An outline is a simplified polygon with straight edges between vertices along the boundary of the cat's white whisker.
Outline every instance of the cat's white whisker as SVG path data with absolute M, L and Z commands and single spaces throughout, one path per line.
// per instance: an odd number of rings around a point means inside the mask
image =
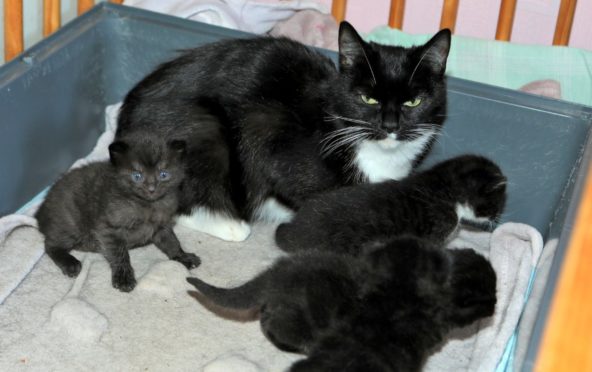
M 360 124 L 364 124 L 369 126 L 373 126 L 373 124 L 369 122 L 359 119 L 350 118 L 333 114 L 326 111 L 325 111 L 329 116 L 330 114 L 330 120 L 325 120 L 328 121 L 332 121 L 340 119 L 341 120 Z
M 422 62 L 426 55 L 430 52 L 434 45 L 432 45 L 426 50 L 420 59 L 412 72 L 412 73 L 408 81 L 408 85 L 410 85 L 415 73 Z
M 373 70 L 371 65 L 364 48 L 365 47 L 361 46 L 362 51 L 366 61 L 369 67 L 374 83 L 374 85 L 377 85 L 377 81 Z
M 342 129 L 336 130 L 337 134 L 330 135 L 321 141 L 321 155 L 325 157 L 333 153 L 337 150 L 343 148 L 350 147 L 355 144 L 371 135 L 366 128 L 360 127 L 348 127 L 347 130 Z
M 347 127 L 345 128 L 341 128 L 327 134 L 325 138 L 320 141 L 321 144 L 325 144 L 330 142 L 340 137 L 355 133 L 362 131 L 366 131 L 367 129 L 368 128 L 356 127 Z
M 322 153 L 326 156 L 330 154 L 336 150 L 342 147 L 348 146 L 359 140 L 360 138 L 365 137 L 368 135 L 366 134 L 359 133 L 354 136 L 347 137 L 333 143 L 322 150 Z

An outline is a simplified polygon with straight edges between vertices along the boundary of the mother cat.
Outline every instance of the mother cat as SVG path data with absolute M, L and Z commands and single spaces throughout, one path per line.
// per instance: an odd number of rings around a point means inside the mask
M 446 114 L 446 83 L 444 74 L 450 45 L 450 31 L 442 30 L 424 45 L 408 48 L 388 46 L 364 42 L 350 24 L 342 22 L 339 32 L 339 72 L 330 59 L 310 48 L 289 39 L 258 38 L 221 41 L 188 51 L 179 57 L 162 65 L 140 82 L 129 92 L 120 111 L 117 139 L 124 139 L 138 131 L 151 131 L 169 139 L 181 139 L 187 142 L 187 178 L 181 189 L 179 223 L 230 241 L 243 241 L 251 231 L 245 220 L 262 219 L 288 221 L 304 200 L 316 193 L 348 184 L 403 178 L 422 160 L 440 129 Z

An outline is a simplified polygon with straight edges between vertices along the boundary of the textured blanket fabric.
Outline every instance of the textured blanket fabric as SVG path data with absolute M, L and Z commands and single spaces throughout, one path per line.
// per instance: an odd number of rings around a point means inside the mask
M 517 326 L 525 303 L 529 282 L 540 256 L 543 246 L 543 239 L 536 229 L 524 224 L 507 223 L 498 227 L 492 234 L 484 233 L 461 231 L 459 235 L 449 246 L 458 248 L 471 247 L 488 257 L 497 274 L 497 301 L 494 316 L 455 332 L 441 349 L 429 359 L 425 369 L 429 371 L 458 371 L 462 370 L 477 371 L 494 371 L 500 361 L 505 349 Z
M 51 370 L 69 371 L 90 370 L 163 371 L 281 371 L 301 356 L 279 351 L 265 339 L 259 329 L 258 322 L 238 322 L 220 318 L 206 309 L 187 293 L 190 287 L 185 280 L 186 276 L 193 275 L 219 286 L 235 286 L 247 280 L 267 267 L 282 254 L 273 241 L 274 225 L 255 225 L 249 240 L 239 243 L 225 242 L 179 226 L 176 231 L 184 249 L 201 257 L 203 264 L 190 272 L 177 262 L 168 260 L 154 245 L 131 250 L 131 260 L 139 285 L 130 293 L 123 293 L 111 287 L 109 265 L 99 254 L 73 252 L 83 263 L 83 270 L 75 280 L 66 277 L 43 252 L 43 238 L 28 216 L 13 216 L 12 222 L 4 225 L 4 241 L 0 241 L 0 290 L 8 296 L 0 306 L 0 371 Z M 470 247 L 488 255 L 498 275 L 498 303 L 493 317 L 455 333 L 427 362 L 426 371 L 494 370 L 516 326 L 523 307 L 529 278 L 540 254 L 542 239 L 537 231 L 526 225 L 506 223 L 491 233 L 463 231 L 450 245 L 454 247 Z M 112 138 L 117 107 L 107 109 L 107 128 L 90 157 L 77 164 L 105 158 L 107 147 Z
M 154 246 L 136 249 L 131 252 L 131 260 L 138 279 L 138 287 L 128 295 L 111 288 L 110 270 L 105 260 L 98 254 L 76 254 L 83 262 L 83 270 L 76 280 L 69 279 L 44 255 L 32 271 L 0 308 L 0 370 L 30 369 L 35 370 L 139 370 L 281 371 L 300 356 L 279 351 L 263 337 L 257 322 L 239 322 L 223 319 L 209 312 L 187 293 L 190 288 L 185 281 L 186 275 L 194 275 L 221 286 L 235 286 L 245 281 L 272 263 L 281 254 L 272 241 L 274 226 L 256 225 L 250 238 L 245 243 L 229 243 L 183 228 L 175 229 L 185 250 L 196 253 L 204 260 L 201 266 L 189 272 L 181 265 L 168 259 Z M 469 246 L 484 250 L 492 240 L 492 262 L 498 274 L 499 300 L 494 317 L 456 333 L 427 363 L 426 371 L 493 370 L 518 320 L 522 307 L 537 238 L 531 239 L 522 232 L 515 234 L 515 224 L 505 224 L 491 234 L 462 232 L 457 246 Z M 24 227 L 13 232 L 5 244 L 14 247 L 13 251 L 42 246 L 42 237 L 36 229 Z

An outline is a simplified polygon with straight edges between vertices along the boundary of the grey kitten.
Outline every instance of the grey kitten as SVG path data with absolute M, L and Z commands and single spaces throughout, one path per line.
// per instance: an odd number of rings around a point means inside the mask
M 141 137 L 116 141 L 109 146 L 110 161 L 95 163 L 73 170 L 66 174 L 53 185 L 35 216 L 38 220 L 39 230 L 45 235 L 45 252 L 67 276 L 76 277 L 81 269 L 81 262 L 70 254 L 71 249 L 101 253 L 107 259 L 112 271 L 112 286 L 124 292 L 130 292 L 136 285 L 133 268 L 130 263 L 129 249 L 153 243 L 171 259 L 181 262 L 188 268 L 198 267 L 200 258 L 191 253 L 184 252 L 173 230 L 175 212 L 178 208 L 178 189 L 184 177 L 184 166 L 185 142 L 176 140 L 167 143 L 159 138 Z

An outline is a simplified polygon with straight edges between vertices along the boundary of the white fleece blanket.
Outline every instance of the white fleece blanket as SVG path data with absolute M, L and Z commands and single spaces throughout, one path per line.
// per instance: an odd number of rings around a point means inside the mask
M 274 225 L 255 225 L 248 240 L 241 243 L 225 242 L 179 226 L 176 231 L 185 250 L 196 253 L 202 258 L 202 265 L 188 272 L 181 264 L 168 260 L 154 245 L 131 251 L 131 260 L 139 283 L 132 293 L 123 293 L 111 287 L 109 266 L 99 254 L 74 252 L 83 262 L 83 270 L 76 280 L 66 277 L 43 252 L 43 237 L 33 226 L 35 221 L 25 215 L 8 216 L 0 220 L 0 292 L 0 347 L 0 370 L 56 370 L 197 371 L 281 371 L 301 356 L 279 351 L 264 338 L 256 321 L 241 323 L 220 318 L 205 309 L 186 292 L 191 288 L 185 281 L 185 276 L 194 275 L 219 286 L 235 286 L 247 280 L 271 264 L 281 253 L 273 243 Z M 541 252 L 542 242 L 540 234 L 534 228 L 521 224 L 507 223 L 497 228 L 493 234 L 464 231 L 450 245 L 457 247 L 471 247 L 489 256 L 498 276 L 498 303 L 493 317 L 455 333 L 443 347 L 429 359 L 426 367 L 427 371 L 494 370 L 518 322 L 526 296 L 529 278 Z M 113 135 L 116 106 L 107 109 L 107 128 L 90 157 L 76 164 L 104 158 Z

